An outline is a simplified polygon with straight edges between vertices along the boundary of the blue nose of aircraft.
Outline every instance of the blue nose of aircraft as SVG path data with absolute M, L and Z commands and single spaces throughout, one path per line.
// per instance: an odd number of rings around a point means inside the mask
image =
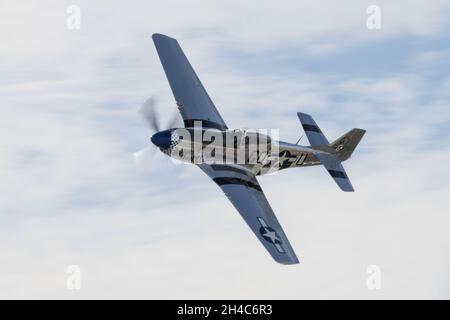
M 167 149 L 170 147 L 171 143 L 171 132 L 168 130 L 164 130 L 166 131 L 161 131 L 154 134 L 151 138 L 152 143 L 156 146 L 161 149 Z

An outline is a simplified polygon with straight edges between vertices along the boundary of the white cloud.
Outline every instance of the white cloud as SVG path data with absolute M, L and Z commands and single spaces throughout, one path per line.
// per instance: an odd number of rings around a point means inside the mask
M 9 2 L 1 9 L 0 94 L 3 106 L 0 120 L 1 156 L 0 249 L 0 297 L 125 298 L 392 298 L 448 297 L 447 254 L 450 244 L 446 231 L 449 222 L 446 211 L 448 149 L 448 78 L 436 86 L 415 71 L 363 77 L 344 74 L 314 74 L 304 71 L 286 75 L 267 70 L 236 69 L 226 64 L 219 49 L 226 47 L 257 54 L 288 47 L 304 52 L 329 52 L 376 39 L 381 42 L 391 37 L 440 35 L 449 28 L 442 18 L 449 5 L 442 1 L 416 1 L 380 2 L 383 12 L 383 31 L 374 36 L 365 29 L 365 5 L 359 1 L 307 5 L 298 1 L 274 8 L 272 2 L 245 3 L 212 1 L 191 3 L 166 2 L 130 4 L 79 2 L 83 14 L 81 32 L 65 30 L 65 3 L 48 1 L 38 4 Z M 137 118 L 136 109 L 150 94 L 158 93 L 163 117 L 168 118 L 175 106 L 150 38 L 154 30 L 177 36 L 227 122 L 232 126 L 280 127 L 283 139 L 296 140 L 301 132 L 295 111 L 312 112 L 324 131 L 333 138 L 356 125 L 369 130 L 354 158 L 345 164 L 357 192 L 350 195 L 341 193 L 321 167 L 281 173 L 259 179 L 301 260 L 300 266 L 283 267 L 273 262 L 217 187 L 195 167 L 175 166 L 162 155 L 157 155 L 151 168 L 134 167 L 130 154 L 148 143 L 149 132 Z M 372 263 L 381 266 L 384 287 L 379 293 L 366 290 L 366 267 Z M 80 264 L 83 276 L 82 291 L 73 293 L 65 288 L 67 265 Z M 346 95 L 343 101 L 334 99 L 337 94 Z M 422 96 L 430 96 L 424 106 Z

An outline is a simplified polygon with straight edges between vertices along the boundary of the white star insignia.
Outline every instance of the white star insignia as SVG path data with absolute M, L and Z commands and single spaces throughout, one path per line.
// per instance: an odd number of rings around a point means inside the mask
M 280 241 L 278 237 L 277 236 L 275 231 L 271 231 L 266 228 L 265 229 L 265 234 L 264 232 L 263 236 L 269 238 L 273 244 L 274 243 L 277 241 Z

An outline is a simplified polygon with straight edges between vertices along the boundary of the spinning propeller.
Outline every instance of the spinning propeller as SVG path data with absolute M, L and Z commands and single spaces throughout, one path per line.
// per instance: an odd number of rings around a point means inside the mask
M 157 111 L 157 104 L 156 100 L 153 96 L 148 98 L 139 109 L 138 112 L 142 117 L 149 128 L 153 133 L 151 140 L 153 144 L 138 151 L 133 153 L 133 157 L 136 163 L 141 163 L 146 161 L 150 159 L 154 154 L 155 149 L 154 148 L 155 146 L 160 147 L 165 143 L 164 139 L 168 140 L 167 139 L 167 134 L 165 131 L 161 131 L 161 125 L 160 127 L 161 120 Z M 170 120 L 166 128 L 171 128 L 175 127 L 179 119 L 177 113 L 175 113 Z M 169 138 L 169 144 L 170 142 L 170 136 Z

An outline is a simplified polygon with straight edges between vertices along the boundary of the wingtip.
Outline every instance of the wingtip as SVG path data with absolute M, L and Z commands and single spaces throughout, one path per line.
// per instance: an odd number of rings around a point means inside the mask
M 345 182 L 341 184 L 338 183 L 339 186 L 343 192 L 353 192 L 355 191 L 352 185 L 348 179 L 343 181 Z M 336 180 L 335 178 L 336 182 L 338 182 L 337 179 Z M 342 180 L 344 179 L 340 179 L 338 180 Z
M 155 41 L 159 39 L 169 39 L 174 40 L 174 39 L 166 35 L 159 33 L 153 33 L 152 35 L 152 39 Z
M 274 260 L 278 263 L 284 265 L 293 265 L 301 263 L 295 254 L 291 255 L 281 258 L 283 259 L 275 258 Z
M 154 41 L 161 37 L 165 36 L 159 33 L 153 33 L 152 36 L 152 38 Z
M 279 263 L 283 265 L 295 265 L 300 264 L 300 261 L 297 259 L 289 261 L 276 261 Z

